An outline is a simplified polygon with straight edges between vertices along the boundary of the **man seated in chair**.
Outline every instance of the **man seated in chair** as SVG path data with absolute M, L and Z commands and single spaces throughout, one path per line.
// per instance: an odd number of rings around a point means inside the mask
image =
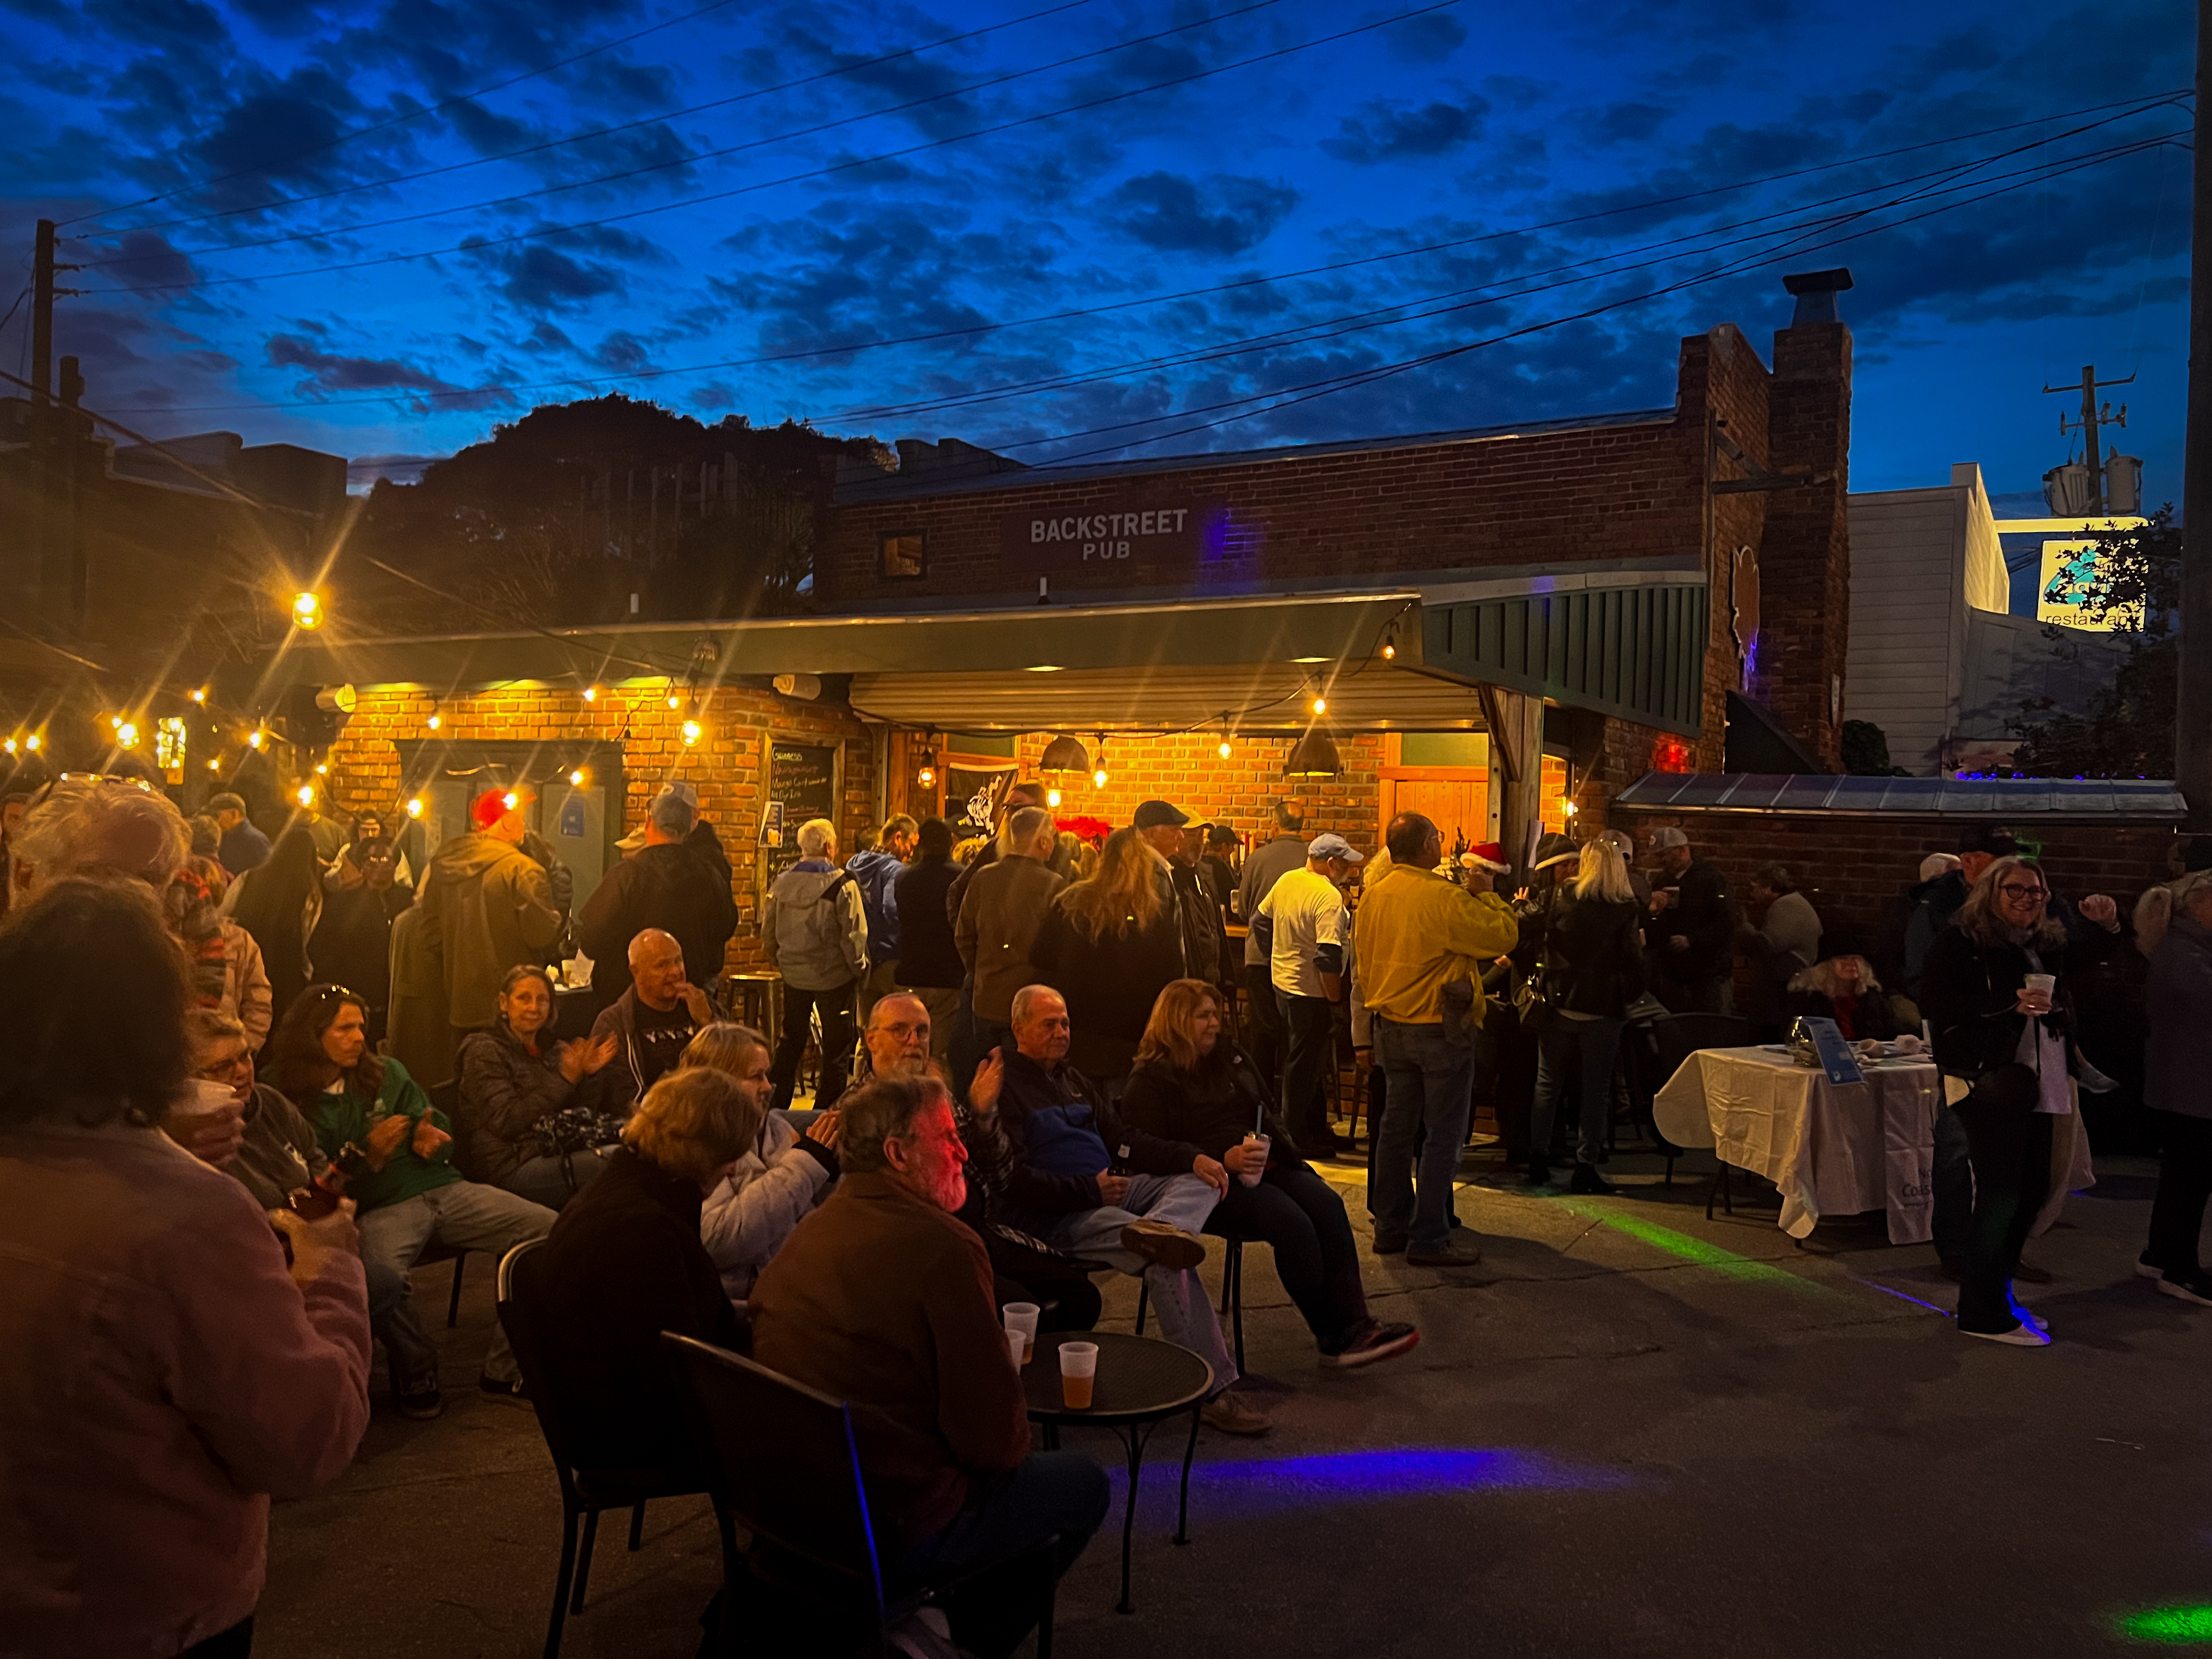
M 1225 1192 L 1229 1178 L 1223 1165 L 1195 1147 L 1131 1129 L 1066 1058 L 1073 1033 L 1065 1000 L 1050 988 L 1034 984 L 1018 990 L 1012 1001 L 1013 1054 L 994 1050 L 979 1070 L 969 1095 L 973 1115 L 968 1134 L 981 1164 L 998 1170 L 993 1219 L 1010 1224 L 1060 1252 L 1146 1279 L 1164 1339 L 1199 1354 L 1212 1369 L 1216 1390 L 1200 1413 L 1206 1423 L 1224 1432 L 1257 1435 L 1270 1426 L 1264 1413 L 1230 1390 L 1239 1376 L 1207 1294 L 1195 1271 L 1206 1253 L 1197 1232 Z
M 977 1160 L 974 1112 L 955 1103 L 956 1121 L 970 1151 L 967 1200 L 959 1218 L 982 1238 L 994 1268 L 996 1304 L 1030 1301 L 1040 1306 L 1039 1330 L 1066 1332 L 1093 1329 L 1103 1309 L 1102 1298 L 1082 1263 L 1009 1226 L 988 1221 L 988 1206 L 997 1198 L 1004 1170 L 1006 1146 L 1002 1136 L 989 1143 L 996 1160 Z M 942 1076 L 942 1067 L 933 1060 L 932 1017 L 925 1003 L 910 991 L 896 990 L 878 1000 L 863 1034 L 862 1078 Z
M 1085 1453 L 1032 1452 L 1022 1380 L 1010 1361 L 988 1257 L 977 1236 L 954 1217 L 966 1198 L 965 1153 L 944 1085 L 926 1076 L 877 1078 L 842 1097 L 841 1179 L 834 1194 L 801 1223 L 757 1282 L 751 1300 L 753 1358 L 773 1370 L 847 1401 L 887 1586 L 893 1589 L 949 1579 L 1059 1534 L 1054 1572 L 1065 1572 L 1104 1518 L 1110 1496 L 1105 1473 Z M 979 1654 L 1009 1651 L 1034 1621 L 1031 1610 L 979 1594 L 953 1607 L 957 1637 Z

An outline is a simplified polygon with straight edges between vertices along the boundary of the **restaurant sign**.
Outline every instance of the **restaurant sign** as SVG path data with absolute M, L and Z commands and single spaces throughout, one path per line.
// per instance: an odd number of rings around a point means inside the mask
M 1001 562 L 1007 569 L 1048 574 L 1091 568 L 1125 569 L 1141 565 L 1197 564 L 1222 509 L 1186 500 L 1133 498 L 1070 511 L 1024 510 L 1001 515 Z

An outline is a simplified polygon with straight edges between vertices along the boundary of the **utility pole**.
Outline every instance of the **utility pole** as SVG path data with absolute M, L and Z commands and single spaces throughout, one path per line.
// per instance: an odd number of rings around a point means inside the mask
M 54 303 L 58 296 L 75 291 L 56 288 L 56 273 L 78 268 L 57 263 L 58 234 L 54 221 L 37 222 L 33 265 L 31 380 L 31 551 L 25 599 L 35 599 L 35 610 L 52 628 L 69 628 L 73 608 L 69 602 L 73 524 L 65 532 L 58 521 L 57 486 L 64 465 L 75 468 L 75 433 L 64 434 L 53 398 Z
M 2103 516 L 2111 511 L 2103 456 L 2101 426 L 2105 422 L 2125 428 L 2127 410 L 2124 404 L 2116 416 L 2106 404 L 2100 411 L 2096 395 L 2100 390 L 2132 383 L 2136 375 L 2103 383 L 2096 380 L 2094 364 L 2083 368 L 2081 385 L 2081 412 L 2077 421 L 2070 425 L 2063 414 L 2059 424 L 2062 437 L 2080 431 L 2085 437 L 2086 459 L 2089 471 L 2089 516 Z M 2072 386 L 2052 387 L 2047 385 L 2041 389 L 2045 395 L 2072 392 Z
M 2212 0 L 2198 0 L 2192 194 L 2190 365 L 2184 459 L 2183 545 L 2176 735 L 2176 776 L 2188 805 L 2191 829 L 2212 831 L 2212 161 L 2207 161 L 2212 132 L 2203 94 L 2212 88 Z

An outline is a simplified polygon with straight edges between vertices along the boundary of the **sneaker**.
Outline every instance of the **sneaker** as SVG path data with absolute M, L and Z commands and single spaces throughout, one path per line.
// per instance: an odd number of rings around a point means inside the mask
M 519 1376 L 509 1379 L 496 1379 L 486 1374 L 480 1376 L 478 1385 L 480 1391 L 491 1397 L 520 1401 L 528 1400 L 528 1389 L 523 1378 Z
M 1407 1248 L 1407 1240 L 1401 1237 L 1395 1237 L 1377 1234 L 1374 1238 L 1370 1247 L 1372 1253 L 1380 1255 L 1403 1255 Z
M 2163 1275 L 2157 1280 L 2157 1288 L 2161 1294 L 2212 1307 L 2212 1276 L 2200 1272 L 2185 1279 Z
M 1438 1250 L 1423 1250 L 1408 1247 L 1405 1254 L 1406 1263 L 1415 1267 L 1447 1268 L 1472 1267 L 1480 1263 L 1482 1257 L 1480 1248 L 1471 1240 L 1450 1239 Z
M 408 1394 L 395 1394 L 392 1398 L 395 1407 L 404 1417 L 417 1421 L 434 1419 L 441 1413 L 443 1395 L 434 1383 L 425 1389 Z
M 1605 1180 L 1595 1166 L 1577 1162 L 1574 1168 L 1569 1188 L 1571 1194 L 1581 1195 L 1599 1195 L 1613 1194 L 1618 1190 L 1613 1184 Z
M 1531 1161 L 1519 1184 L 1522 1188 L 1533 1190 L 1547 1188 L 1551 1186 L 1553 1178 L 1548 1166 L 1541 1163 Z
M 2025 1307 L 2015 1297 L 2009 1300 L 2010 1311 L 2023 1323 L 2047 1334 L 2051 1329 L 2048 1322 Z
M 2015 1263 L 2012 1276 L 2015 1281 L 2038 1285 L 2047 1285 L 2055 1281 L 2051 1271 L 2022 1260 Z
M 1165 1222 L 1139 1218 L 1123 1228 L 1119 1238 L 1122 1248 L 1149 1263 L 1176 1270 L 1194 1268 L 1204 1262 L 1206 1252 L 1204 1243 L 1194 1235 Z
M 2165 1268 L 2153 1261 L 2147 1252 L 2139 1256 L 2134 1270 L 2137 1276 L 2154 1279 L 2162 1279 L 2165 1276 Z
M 2047 1330 L 2024 1322 L 2007 1331 L 1996 1333 L 1984 1333 L 1961 1328 L 1961 1334 L 1981 1340 L 2020 1346 L 2048 1346 L 2052 1340 Z
M 1224 1390 L 1209 1399 L 1200 1410 L 1200 1419 L 1209 1426 L 1224 1433 L 1249 1436 L 1265 1433 L 1272 1425 L 1267 1415 L 1233 1390 Z
M 1347 1346 L 1336 1353 L 1322 1355 L 1322 1363 L 1341 1368 L 1357 1368 L 1393 1358 L 1409 1352 L 1418 1346 L 1421 1338 L 1416 1327 L 1404 1323 L 1385 1324 L 1370 1321 Z

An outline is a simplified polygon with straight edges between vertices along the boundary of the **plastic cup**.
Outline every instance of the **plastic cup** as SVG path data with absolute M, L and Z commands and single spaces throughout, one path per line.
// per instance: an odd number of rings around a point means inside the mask
M 1267 1158 L 1272 1138 L 1267 1134 L 1251 1133 L 1246 1136 L 1243 1144 L 1249 1149 L 1255 1149 L 1260 1155 L 1257 1164 L 1249 1164 L 1239 1173 L 1238 1180 L 1248 1188 L 1259 1186 L 1264 1176 Z
M 1026 1363 L 1028 1357 L 1025 1348 L 1025 1340 L 1022 1332 L 1010 1326 L 1004 1332 L 1012 1364 L 1018 1370 Z
M 2046 998 L 2055 992 L 2056 976 L 2049 974 L 2030 974 L 2025 977 L 2024 986 L 2029 992 L 2041 994 Z
M 1016 1302 L 1002 1305 L 1005 1328 L 1010 1334 L 1019 1334 L 1023 1345 L 1018 1362 L 1025 1365 L 1032 1358 L 1041 1312 L 1040 1305 L 1024 1302 Z
M 1098 1349 L 1095 1343 L 1062 1343 L 1059 1348 L 1064 1407 L 1070 1410 L 1088 1410 L 1092 1404 Z

